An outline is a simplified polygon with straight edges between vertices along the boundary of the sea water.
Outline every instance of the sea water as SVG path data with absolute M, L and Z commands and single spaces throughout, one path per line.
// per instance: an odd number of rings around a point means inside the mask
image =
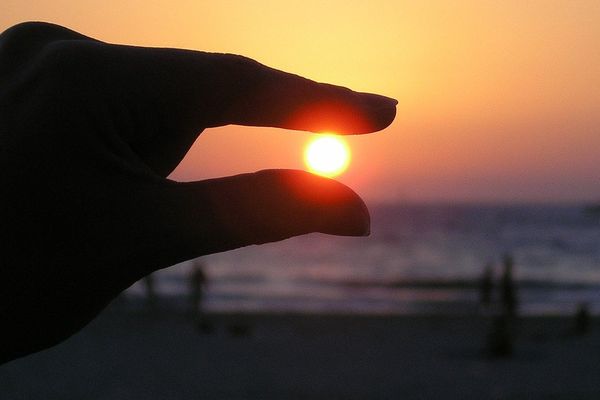
M 576 205 L 513 205 L 389 204 L 370 206 L 372 217 L 371 236 L 362 238 L 337 237 L 319 234 L 306 235 L 277 243 L 249 247 L 204 257 L 200 260 L 208 278 L 204 306 L 208 310 L 227 311 L 334 312 L 378 314 L 385 313 L 459 313 L 478 311 L 478 282 L 487 263 L 493 266 L 495 287 L 494 302 L 499 302 L 498 284 L 503 270 L 502 258 L 510 253 L 514 260 L 514 276 L 518 291 L 519 309 L 523 314 L 569 314 L 585 302 L 593 313 L 600 313 L 600 216 L 587 213 L 584 207 Z M 155 285 L 160 296 L 184 300 L 188 296 L 191 261 L 155 273 Z M 144 285 L 136 284 L 127 293 L 131 296 L 144 296 Z

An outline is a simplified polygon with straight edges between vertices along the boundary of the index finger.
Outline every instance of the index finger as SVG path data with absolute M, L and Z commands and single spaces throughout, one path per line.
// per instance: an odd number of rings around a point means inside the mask
M 242 91 L 235 85 L 223 89 L 230 94 L 230 101 L 219 121 L 215 121 L 218 125 L 231 124 L 274 127 L 315 132 L 332 132 L 344 134 L 359 134 L 373 132 L 383 129 L 389 125 L 395 117 L 397 101 L 384 96 L 368 93 L 356 92 L 344 87 L 317 82 L 292 74 L 267 67 L 251 60 L 246 60 L 245 63 L 255 64 L 238 68 L 247 81 Z M 251 69 L 244 73 L 244 68 Z
M 346 134 L 358 134 L 378 131 L 388 126 L 395 117 L 397 100 L 374 94 L 356 92 L 344 87 L 316 82 L 296 75 L 271 68 L 243 56 L 175 49 L 146 48 L 88 42 L 81 45 L 94 46 L 104 60 L 99 64 L 117 66 L 110 73 L 119 87 L 128 89 L 137 96 L 127 98 L 141 103 L 160 104 L 163 121 L 187 121 L 186 127 L 200 129 L 231 124 L 272 127 L 318 132 L 329 131 Z

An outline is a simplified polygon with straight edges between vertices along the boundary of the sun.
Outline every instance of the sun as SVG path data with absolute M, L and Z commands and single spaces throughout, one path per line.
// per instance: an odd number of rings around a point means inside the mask
M 305 148 L 304 159 L 306 165 L 310 171 L 316 174 L 328 177 L 333 177 L 339 175 L 345 171 L 349 164 L 351 156 L 349 147 L 341 137 L 333 135 L 320 135 L 310 141 Z

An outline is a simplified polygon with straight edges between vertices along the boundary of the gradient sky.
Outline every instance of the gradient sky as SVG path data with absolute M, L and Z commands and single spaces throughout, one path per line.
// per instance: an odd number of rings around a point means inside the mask
M 379 134 L 348 138 L 354 157 L 348 172 L 339 177 L 369 201 L 567 201 L 600 201 L 600 1 L 384 1 L 165 1 L 67 0 L 43 1 L 2 0 L 0 16 L 0 31 L 21 21 L 40 20 L 57 23 L 105 41 L 128 44 L 193 49 L 244 54 L 270 66 L 322 81 L 397 98 L 400 102 L 396 122 Z M 205 131 L 172 177 L 178 180 L 192 180 L 270 168 L 304 168 L 301 154 L 310 134 L 280 130 L 231 126 Z

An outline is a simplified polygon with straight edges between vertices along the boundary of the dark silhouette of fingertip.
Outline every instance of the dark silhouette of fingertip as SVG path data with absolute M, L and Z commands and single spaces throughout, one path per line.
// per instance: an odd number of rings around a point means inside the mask
M 399 101 L 395 99 L 380 95 L 367 93 L 362 94 L 364 101 L 364 108 L 370 123 L 365 125 L 366 131 L 361 133 L 369 133 L 379 131 L 385 129 L 394 121 L 397 112 L 396 108 Z
M 361 198 L 354 192 L 346 186 L 346 190 L 350 192 L 347 200 L 346 200 L 336 208 L 330 208 L 327 213 L 327 226 L 323 233 L 333 234 L 343 236 L 369 236 L 370 232 L 370 215 L 367 207 Z
M 367 236 L 370 232 L 370 215 L 367 207 L 362 199 L 349 187 L 333 179 L 309 173 L 305 171 L 285 170 L 271 170 L 285 179 L 291 190 L 296 193 L 294 196 L 298 204 L 303 204 L 302 208 L 310 211 L 304 214 L 306 219 L 310 221 L 311 230 L 323 233 L 344 236 Z

